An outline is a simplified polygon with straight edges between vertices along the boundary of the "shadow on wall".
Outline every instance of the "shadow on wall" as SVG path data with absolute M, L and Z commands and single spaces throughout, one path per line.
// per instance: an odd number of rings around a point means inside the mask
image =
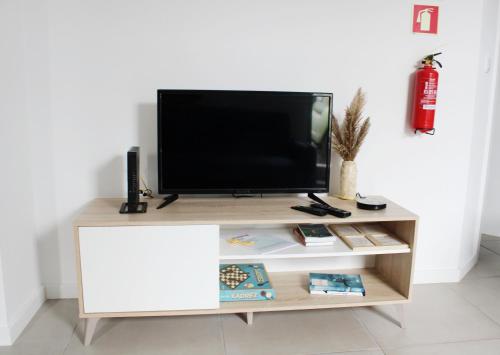
M 414 89 L 415 72 L 413 72 L 408 76 L 407 105 L 406 119 L 405 121 L 404 132 L 407 136 L 411 136 L 411 137 L 415 136 L 414 130 L 412 127 L 412 111 L 413 107 Z
M 45 287 L 45 294 L 47 299 L 72 298 L 77 297 L 77 293 L 76 272 L 72 277 L 68 278 L 68 266 L 74 271 L 75 261 L 75 248 L 73 232 L 73 221 L 83 210 L 86 206 L 82 206 L 62 218 L 58 228 L 55 224 L 40 233 L 36 241 L 37 245 L 38 259 L 40 273 Z M 61 251 L 64 250 L 70 250 L 72 254 L 62 257 Z M 64 259 L 68 258 L 73 261 L 71 264 L 65 264 Z
M 97 185 L 96 197 L 126 197 L 126 154 L 124 155 L 116 156 L 99 167 L 97 174 L 96 187 Z
M 157 194 L 158 190 L 158 183 L 157 178 L 158 174 L 157 165 L 157 108 L 155 103 L 142 103 L 137 106 L 137 124 L 138 140 L 141 151 L 140 163 L 141 169 L 141 175 L 148 187 L 152 189 L 154 194 Z M 142 183 L 141 186 L 143 188 Z
M 40 275 L 46 289 L 46 297 L 50 299 L 55 298 L 72 298 L 77 296 L 76 281 L 76 275 L 72 276 L 69 268 L 73 269 L 75 264 L 73 260 L 75 261 L 73 233 L 72 225 L 74 220 L 84 209 L 86 205 L 83 205 L 79 208 L 69 211 L 59 218 L 59 223 L 52 224 L 44 230 L 40 232 L 37 241 L 37 246 L 39 269 Z M 117 197 L 126 199 L 126 151 L 121 154 L 113 157 L 106 161 L 98 167 L 95 182 L 95 190 L 94 197 Z M 71 255 L 63 255 L 67 251 L 71 251 Z
M 82 205 L 81 207 L 65 214 L 60 219 L 58 228 L 56 224 L 41 232 L 37 240 L 38 257 L 40 273 L 46 289 L 46 297 L 50 299 L 57 298 L 73 298 L 77 296 L 76 279 L 76 273 L 72 276 L 68 275 L 70 266 L 74 271 L 74 261 L 70 263 L 65 260 L 75 260 L 73 228 L 72 227 L 74 219 L 83 211 L 86 205 Z M 125 154 L 116 156 L 107 161 L 98 168 L 96 178 L 96 188 L 94 197 L 113 197 L 126 198 L 125 182 L 126 180 L 125 168 L 126 170 Z M 71 255 L 63 255 L 62 251 L 71 251 Z
M 38 268 L 40 276 L 45 288 L 46 297 L 50 299 L 60 297 L 61 278 L 60 249 L 58 238 L 58 232 L 55 224 L 50 227 L 42 231 L 41 231 L 36 240 L 36 245 L 38 257 Z

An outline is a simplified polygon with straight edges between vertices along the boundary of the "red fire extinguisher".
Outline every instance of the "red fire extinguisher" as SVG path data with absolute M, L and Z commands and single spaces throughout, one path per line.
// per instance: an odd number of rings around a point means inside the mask
M 433 135 L 435 134 L 434 121 L 439 74 L 432 65 L 436 62 L 442 69 L 442 64 L 433 58 L 441 53 L 427 55 L 422 62 L 423 66 L 418 69 L 415 75 L 415 82 L 412 121 L 412 125 L 415 130 L 415 134 L 419 131 L 426 134 Z

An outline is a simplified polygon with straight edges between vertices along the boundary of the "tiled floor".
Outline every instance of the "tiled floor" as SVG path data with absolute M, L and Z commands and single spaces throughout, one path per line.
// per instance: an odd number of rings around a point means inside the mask
M 414 301 L 406 307 L 407 329 L 401 329 L 392 322 L 393 308 L 388 307 L 290 312 L 255 314 L 254 326 L 248 327 L 237 315 L 120 319 L 102 320 L 98 325 L 93 343 L 89 348 L 82 345 L 82 324 L 77 317 L 77 305 L 75 300 L 47 301 L 13 347 L 0 347 L 0 355 L 58 355 L 93 354 L 128 355 L 177 354 L 181 355 L 230 354 L 275 355 L 282 354 L 417 355 L 427 354 L 480 355 L 500 355 L 500 238 L 484 237 L 479 262 L 460 284 L 416 285 L 414 292 Z

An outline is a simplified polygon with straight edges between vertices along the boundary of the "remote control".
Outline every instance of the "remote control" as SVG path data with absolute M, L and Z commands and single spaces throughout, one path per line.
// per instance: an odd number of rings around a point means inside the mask
M 345 218 L 351 216 L 351 212 L 334 207 L 330 205 L 326 202 L 324 201 L 313 193 L 308 193 L 308 197 L 317 202 L 318 203 L 312 204 L 311 203 L 311 207 L 315 208 L 324 209 L 330 214 L 340 218 Z
M 315 215 L 320 216 L 324 216 L 328 213 L 326 210 L 312 207 L 302 206 L 292 206 L 291 208 L 299 211 Z
M 351 216 L 351 212 L 337 208 L 332 206 L 319 203 L 314 203 L 310 205 L 312 208 L 321 209 L 325 211 L 329 214 L 340 218 L 345 218 Z

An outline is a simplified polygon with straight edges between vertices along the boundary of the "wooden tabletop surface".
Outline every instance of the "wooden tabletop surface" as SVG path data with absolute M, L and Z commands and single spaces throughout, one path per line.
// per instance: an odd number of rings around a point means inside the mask
M 391 201 L 381 197 L 387 202 L 387 208 L 379 211 L 369 211 L 358 209 L 355 202 L 343 200 L 333 197 L 321 197 L 331 205 L 353 212 L 349 218 L 338 218 L 330 215 L 319 217 L 291 209 L 290 207 L 296 205 L 308 206 L 312 201 L 305 196 L 283 197 L 244 198 L 186 197 L 181 196 L 178 200 L 160 210 L 155 209 L 161 203 L 163 199 L 144 199 L 148 204 L 147 213 L 137 214 L 119 214 L 120 204 L 126 199 L 118 198 L 97 198 L 88 203 L 74 221 L 73 225 L 77 227 L 88 226 L 122 226 L 145 225 L 175 225 L 192 224 L 247 225 L 312 223 L 347 223 L 379 221 L 415 220 L 419 217 Z

